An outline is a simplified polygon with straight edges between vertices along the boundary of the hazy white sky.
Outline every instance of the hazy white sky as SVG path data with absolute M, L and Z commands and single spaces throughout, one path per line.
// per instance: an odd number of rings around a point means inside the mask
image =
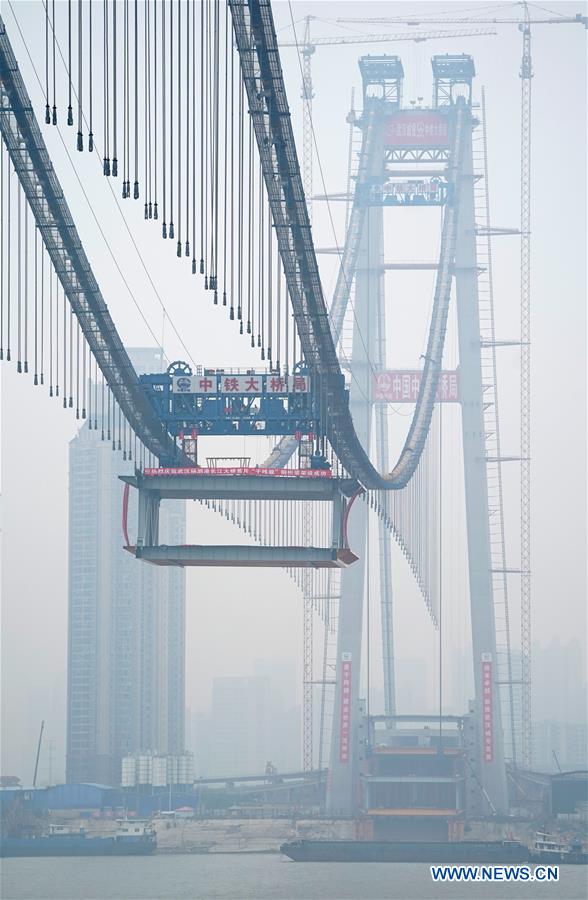
M 533 636 L 537 641 L 586 639 L 585 599 L 586 173 L 586 77 L 585 32 L 580 26 L 542 26 L 533 31 L 533 314 Z M 67 626 L 67 452 L 77 423 L 28 378 L 4 363 L 2 377 L 2 606 L 3 770 L 31 777 L 35 739 L 41 717 L 47 719 L 47 734 L 63 752 Z M 476 99 L 486 86 L 492 219 L 497 225 L 516 226 L 519 220 L 520 34 L 513 25 L 494 36 L 422 43 L 318 48 L 313 60 L 315 131 L 320 164 L 315 160 L 315 193 L 346 190 L 348 129 L 345 122 L 353 86 L 358 107 L 361 93 L 357 59 L 364 53 L 398 52 L 405 66 L 405 99 L 431 98 L 430 56 L 442 52 L 470 52 L 476 60 Z M 192 709 L 208 706 L 212 676 L 252 673 L 255 659 L 301 659 L 301 601 L 287 575 L 278 572 L 202 570 L 188 574 L 187 697 Z M 41 127 L 100 286 L 127 346 L 153 344 L 102 239 L 60 139 L 63 135 L 95 214 L 107 227 L 108 241 L 145 316 L 171 360 L 184 355 L 162 311 L 95 158 L 75 152 L 73 130 Z M 123 210 L 154 284 L 197 363 L 246 366 L 256 361 L 243 340 L 176 257 L 171 242 L 163 246 L 157 226 L 144 224 L 142 203 L 126 202 Z M 399 367 L 417 365 L 432 292 L 431 276 L 393 273 L 386 282 L 390 363 Z M 447 471 L 456 506 L 446 538 L 446 650 L 467 646 L 467 605 L 456 415 L 448 413 L 453 428 L 446 447 L 455 456 Z M 400 556 L 395 556 L 396 621 L 399 656 L 435 660 L 437 639 Z M 38 115 L 42 119 L 44 100 L 14 21 L 15 14 L 42 79 L 44 54 L 41 2 L 5 2 L 2 15 Z M 493 243 L 498 336 L 518 337 L 518 239 L 500 238 Z M 437 251 L 438 218 L 418 211 L 386 223 L 387 256 L 392 259 L 433 259 Z M 292 2 L 299 40 L 305 15 L 315 15 L 313 35 L 350 34 L 331 20 L 346 15 L 384 16 L 391 11 L 389 2 Z M 504 453 L 517 453 L 518 369 L 515 350 L 504 350 L 500 370 Z M 295 127 L 300 135 L 300 69 L 295 49 L 283 50 L 283 63 Z M 394 3 L 395 14 L 442 10 L 463 13 L 476 3 Z M 326 205 L 315 203 L 315 245 L 332 247 L 334 238 Z M 190 528 L 195 541 L 204 528 L 229 541 L 229 526 L 190 512 Z M 276 24 L 285 40 L 291 37 L 289 4 L 274 3 Z M 518 505 L 517 472 L 506 475 L 507 505 L 512 524 Z M 331 297 L 337 270 L 333 257 L 320 258 L 326 297 Z M 371 680 L 381 684 L 379 640 L 373 635 Z M 342 244 L 343 204 L 332 204 L 338 244 Z M 558 13 L 587 12 L 583 3 L 551 3 Z M 509 532 L 509 558 L 516 567 L 519 547 L 511 524 Z M 219 441 L 209 450 L 223 455 L 243 449 Z M 450 328 L 446 363 L 455 363 L 455 333 Z M 261 438 L 247 454 L 261 459 L 267 449 Z M 387 30 L 382 26 L 357 26 L 367 33 Z M 407 426 L 398 419 L 397 435 Z

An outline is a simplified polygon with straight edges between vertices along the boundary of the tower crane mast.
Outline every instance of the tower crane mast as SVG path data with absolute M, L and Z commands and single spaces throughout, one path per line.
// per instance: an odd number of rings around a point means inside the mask
M 531 441 L 531 332 L 530 309 L 531 298 L 530 281 L 531 139 L 531 81 L 533 76 L 531 52 L 531 33 L 528 5 L 524 3 L 524 23 L 520 26 L 522 34 L 521 83 L 521 146 L 520 171 L 521 187 L 520 210 L 521 228 L 520 261 L 520 338 L 521 342 L 520 391 L 520 454 L 521 458 L 520 529 L 520 551 L 521 585 L 520 592 L 521 672 L 522 691 L 521 704 L 522 733 L 521 738 L 522 761 L 525 768 L 531 768 L 532 759 L 531 744 L 532 717 L 531 646 L 531 583 L 530 578 L 531 556 L 530 536 L 531 532 L 531 472 L 530 463 Z

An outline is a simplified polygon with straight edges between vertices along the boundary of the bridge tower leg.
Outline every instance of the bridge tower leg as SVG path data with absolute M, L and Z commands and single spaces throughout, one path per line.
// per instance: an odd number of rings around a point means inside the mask
M 389 529 L 385 522 L 380 518 L 378 522 L 379 538 L 379 573 L 384 696 L 384 711 L 387 716 L 396 715 L 396 702 L 394 656 L 393 588 L 392 581 L 391 536 Z M 383 472 L 388 471 L 390 462 L 389 457 L 388 424 L 386 405 L 380 403 L 375 406 L 376 438 L 376 458 L 379 471 Z M 378 371 L 386 369 L 385 334 L 385 300 L 383 289 L 378 298 L 379 306 L 377 313 L 378 341 L 376 364 Z
M 487 812 L 507 812 L 508 806 L 498 675 L 489 528 L 482 371 L 478 294 L 474 199 L 474 175 L 472 149 L 472 128 L 468 127 L 465 140 L 463 173 L 460 186 L 460 206 L 456 245 L 455 272 L 459 341 L 460 379 L 469 579 L 475 695 L 475 719 L 477 723 L 478 767 L 477 775 L 483 790 Z
M 330 769 L 327 793 L 327 807 L 331 814 L 355 815 L 359 807 L 359 777 L 361 754 L 365 741 L 360 733 L 361 719 L 359 703 L 364 590 L 367 553 L 368 506 L 358 501 L 350 512 L 348 527 L 349 544 L 360 558 L 354 566 L 343 571 L 341 581 L 333 726 L 331 738 Z M 369 454 L 371 444 L 372 418 L 372 366 L 377 358 L 379 308 L 383 302 L 383 209 L 378 206 L 370 206 L 367 210 L 360 240 L 356 272 L 353 339 L 351 362 L 350 407 L 358 437 Z M 374 174 L 381 174 L 383 163 L 383 149 L 377 147 L 373 157 Z

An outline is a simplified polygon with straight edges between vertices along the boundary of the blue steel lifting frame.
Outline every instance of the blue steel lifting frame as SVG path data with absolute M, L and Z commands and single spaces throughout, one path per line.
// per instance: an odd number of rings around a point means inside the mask
M 320 435 L 319 410 L 313 393 L 309 388 L 307 371 L 300 365 L 296 366 L 293 375 L 286 377 L 273 372 L 261 373 L 252 370 L 236 375 L 229 370 L 217 369 L 204 369 L 202 375 L 194 375 L 187 363 L 175 362 L 164 373 L 143 375 L 140 380 L 157 416 L 164 424 L 169 434 L 177 438 L 192 433 L 197 436 L 240 435 L 293 436 L 298 433 Z

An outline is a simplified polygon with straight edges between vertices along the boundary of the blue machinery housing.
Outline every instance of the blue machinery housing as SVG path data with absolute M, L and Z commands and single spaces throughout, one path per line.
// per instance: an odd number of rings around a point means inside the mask
M 177 438 L 192 433 L 199 436 L 234 435 L 287 435 L 319 433 L 319 411 L 307 371 L 299 366 L 291 376 L 268 372 L 259 373 L 253 370 L 205 369 L 196 373 L 185 363 L 173 363 L 166 373 L 143 375 L 140 379 L 154 412 L 169 434 Z

